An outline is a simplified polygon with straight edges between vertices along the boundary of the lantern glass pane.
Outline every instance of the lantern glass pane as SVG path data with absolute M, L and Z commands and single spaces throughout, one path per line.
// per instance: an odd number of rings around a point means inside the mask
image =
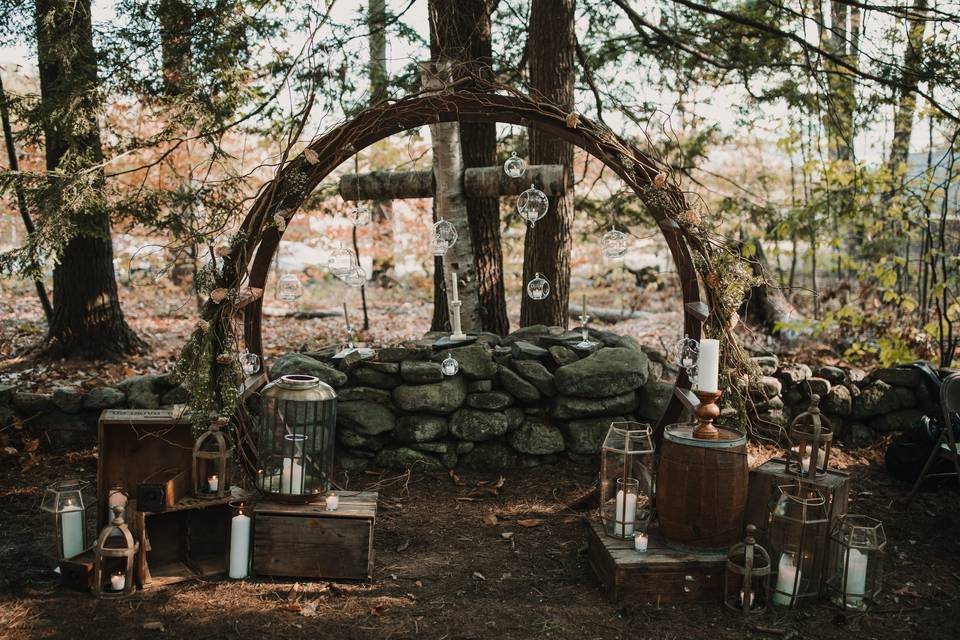
M 847 514 L 838 519 L 831 533 L 831 569 L 827 584 L 829 594 L 834 603 L 843 608 L 859 610 L 866 609 L 868 601 L 874 599 L 881 589 L 883 561 L 886 538 L 880 521 L 866 516 Z
M 629 422 L 616 422 L 611 424 L 601 449 L 601 485 L 600 516 L 607 534 L 615 538 L 630 539 L 639 532 L 644 532 L 649 528 L 653 490 L 652 458 L 654 450 L 651 427 L 645 423 Z
M 824 496 L 815 486 L 803 481 L 779 487 L 781 495 L 771 503 L 769 535 L 775 575 L 773 579 L 774 588 L 771 599 L 773 604 L 793 608 L 816 601 L 822 585 L 829 525 L 829 517 Z

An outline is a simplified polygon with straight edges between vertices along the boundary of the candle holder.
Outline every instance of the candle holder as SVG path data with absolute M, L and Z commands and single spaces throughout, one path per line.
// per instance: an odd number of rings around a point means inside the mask
M 827 580 L 827 589 L 833 602 L 844 609 L 865 610 L 868 602 L 875 599 L 882 586 L 884 550 L 886 539 L 882 524 L 879 520 L 865 516 L 848 514 L 839 517 L 831 533 L 831 567 L 830 576 Z
M 708 440 L 714 440 L 719 438 L 720 432 L 713 422 L 720 416 L 721 412 L 717 402 L 722 395 L 722 391 L 705 391 L 696 389 L 692 392 L 697 396 L 700 401 L 696 408 L 694 408 L 694 412 L 698 420 L 698 426 L 694 429 L 692 434 L 695 439 Z
M 650 522 L 653 488 L 652 461 L 654 450 L 650 426 L 644 423 L 630 422 L 613 422 L 610 427 L 601 448 L 600 495 L 600 517 L 607 535 L 619 539 L 633 539 L 637 533 L 646 533 Z
M 102 529 L 94 549 L 94 567 L 93 592 L 96 597 L 106 599 L 119 598 L 129 596 L 135 591 L 134 560 L 139 548 L 139 542 L 135 541 L 123 515 L 123 508 L 116 505 L 113 509 L 114 518 L 111 523 Z
M 194 497 L 206 499 L 224 498 L 229 493 L 230 471 L 230 462 L 233 452 L 233 448 L 228 437 L 221 429 L 230 423 L 225 418 L 212 421 L 207 431 L 195 441 L 192 457 L 192 484 Z
M 812 394 L 807 411 L 799 414 L 791 423 L 788 432 L 789 443 L 797 445 L 790 447 L 786 454 L 786 471 L 804 477 L 812 481 L 825 476 L 829 465 L 829 459 L 833 432 L 831 422 L 821 414 L 819 407 L 820 397 L 816 394 Z
M 92 546 L 92 532 L 96 516 L 94 491 L 90 482 L 77 479 L 67 479 L 57 481 L 46 488 L 41 505 L 41 510 L 54 515 L 54 535 L 57 560 L 69 559 L 81 554 Z
M 252 542 L 252 509 L 248 504 L 242 501 L 233 501 L 228 504 L 232 510 L 230 542 L 227 562 L 229 579 L 243 579 L 249 577 L 250 571 Z
M 756 527 L 748 523 L 744 541 L 733 546 L 728 553 L 726 566 L 724 603 L 729 609 L 741 611 L 745 615 L 765 612 L 769 599 L 771 565 L 769 553 L 761 546 L 756 543 Z
M 768 534 L 777 569 L 776 583 L 771 600 L 775 605 L 796 608 L 817 600 L 822 584 L 823 569 L 829 517 L 824 496 L 815 486 L 801 480 L 793 484 L 779 486 L 780 496 L 771 503 Z

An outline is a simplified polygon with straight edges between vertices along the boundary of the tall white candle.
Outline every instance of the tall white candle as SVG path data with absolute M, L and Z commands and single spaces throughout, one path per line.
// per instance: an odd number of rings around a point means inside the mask
M 791 605 L 799 585 L 801 577 L 800 571 L 794 561 L 794 557 L 790 554 L 784 553 L 779 561 L 776 588 L 773 598 L 773 602 L 778 605 L 787 606 Z
M 251 518 L 239 510 L 237 515 L 232 518 L 231 529 L 229 564 L 229 577 L 233 579 L 240 579 L 248 577 Z
M 719 366 L 720 358 L 719 341 L 715 339 L 702 339 L 699 343 L 699 352 L 697 368 L 697 388 L 702 391 L 713 392 L 717 391 L 719 386 Z
M 459 301 L 458 288 L 458 275 L 456 270 L 452 270 L 451 280 L 452 282 L 452 296 L 451 301 L 455 302 Z
M 81 507 L 68 500 L 61 511 L 60 518 L 62 549 L 64 558 L 71 558 L 83 553 L 84 542 L 83 529 L 84 529 L 83 512 Z
M 299 461 L 294 460 L 290 458 L 283 458 L 283 466 L 281 474 L 281 480 L 280 493 L 292 495 L 300 495 L 302 492 L 303 472 L 303 468 Z
M 622 489 L 617 492 L 616 498 L 615 525 L 615 532 L 624 537 L 632 535 L 634 532 L 636 516 L 637 494 L 628 492 L 625 497 Z
M 858 549 L 850 549 L 847 565 L 847 574 L 845 580 L 844 590 L 845 594 L 845 604 L 859 607 L 862 602 L 865 592 L 868 556 Z

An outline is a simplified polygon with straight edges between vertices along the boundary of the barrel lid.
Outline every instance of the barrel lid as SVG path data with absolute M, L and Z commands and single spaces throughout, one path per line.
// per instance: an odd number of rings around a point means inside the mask
M 708 440 L 695 438 L 692 434 L 698 423 L 678 423 L 666 427 L 663 436 L 665 440 L 684 445 L 719 449 L 740 447 L 746 443 L 746 435 L 728 429 L 718 428 L 718 438 Z

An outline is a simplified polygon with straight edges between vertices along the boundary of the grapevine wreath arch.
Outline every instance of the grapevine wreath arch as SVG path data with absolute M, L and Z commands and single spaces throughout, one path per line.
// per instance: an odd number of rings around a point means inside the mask
M 669 247 L 681 285 L 685 334 L 696 340 L 704 333 L 720 339 L 725 366 L 720 370 L 744 371 L 748 360 L 732 332 L 738 318 L 736 312 L 754 280 L 748 265 L 721 241 L 706 232 L 710 226 L 699 210 L 691 208 L 666 164 L 597 122 L 506 86 L 491 85 L 484 91 L 460 90 L 454 82 L 441 91 L 418 94 L 368 107 L 311 142 L 299 155 L 281 165 L 274 179 L 264 186 L 229 245 L 217 248 L 206 287 L 209 298 L 201 312 L 202 317 L 181 354 L 176 373 L 190 395 L 193 415 L 233 414 L 241 443 L 249 437 L 246 414 L 238 398 L 263 382 L 263 377 L 245 381 L 238 361 L 234 320 L 242 316 L 246 349 L 262 357 L 262 292 L 275 253 L 288 222 L 310 194 L 337 166 L 363 149 L 395 133 L 433 123 L 459 121 L 495 122 L 537 128 L 567 141 L 594 155 L 613 171 L 641 198 Z M 689 400 L 690 380 L 681 369 L 672 398 L 657 425 L 658 438 L 664 426 L 676 420 Z M 736 390 L 736 381 L 728 378 L 723 386 Z M 255 469 L 255 461 L 243 460 L 247 469 Z

